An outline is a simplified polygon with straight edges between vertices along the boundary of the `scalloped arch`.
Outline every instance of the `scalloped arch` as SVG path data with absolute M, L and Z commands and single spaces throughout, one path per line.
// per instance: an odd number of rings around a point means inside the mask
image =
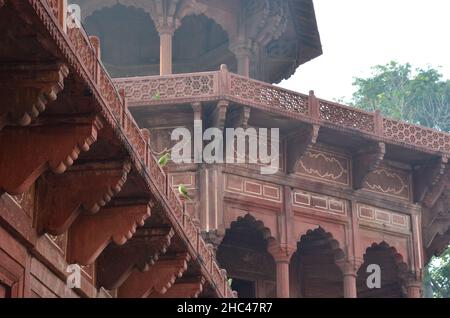
M 408 270 L 408 265 L 404 260 L 403 256 L 398 252 L 396 248 L 391 246 L 390 244 L 385 241 L 383 241 L 379 243 L 373 243 L 370 247 L 366 248 L 363 258 L 364 260 L 364 256 L 368 253 L 370 249 L 374 249 L 381 248 L 388 251 L 388 255 L 391 256 L 395 263 L 397 268 L 399 271 L 399 275 L 402 277 L 407 274 Z M 361 267 L 364 265 L 363 263 Z
M 177 4 L 176 15 L 173 17 L 181 24 L 182 19 L 191 15 L 198 15 L 203 14 L 217 23 L 227 34 L 230 39 L 237 37 L 237 29 L 234 24 L 229 21 L 226 15 L 220 13 L 217 9 L 211 8 L 203 4 L 197 2 L 197 0 L 182 0 Z M 82 7 L 82 19 L 83 21 L 98 11 L 100 11 L 106 8 L 110 8 L 118 4 L 128 7 L 132 7 L 140 9 L 149 14 L 156 26 L 160 20 L 155 14 L 156 14 L 160 11 L 154 1 L 144 0 L 105 0 L 87 1 L 79 0 L 77 1 Z
M 249 213 L 242 217 L 243 216 L 241 216 L 237 218 L 237 220 L 232 221 L 226 228 L 227 230 L 232 229 L 239 223 L 242 222 L 247 222 L 251 227 L 255 229 L 262 234 L 264 239 L 268 241 L 276 240 L 273 236 L 270 229 L 269 228 L 265 226 L 264 222 L 260 220 L 257 220 L 254 216 Z
M 305 240 L 307 236 L 315 235 L 319 235 L 326 239 L 331 249 L 334 253 L 336 260 L 340 260 L 345 258 L 346 256 L 345 252 L 344 251 L 341 247 L 341 246 L 340 242 L 336 239 L 334 237 L 332 233 L 331 232 L 327 232 L 323 227 L 319 226 L 315 229 L 310 229 L 306 231 L 306 233 L 300 235 L 300 238 L 298 242 L 300 245 Z M 299 252 L 299 250 L 296 251 Z

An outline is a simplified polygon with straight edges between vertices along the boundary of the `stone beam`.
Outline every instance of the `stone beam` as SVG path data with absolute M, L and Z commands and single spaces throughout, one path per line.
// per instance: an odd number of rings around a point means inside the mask
M 134 270 L 127 280 L 121 286 L 118 291 L 118 298 L 147 298 L 151 293 L 165 294 L 174 284 L 177 278 L 181 278 L 187 269 L 190 258 L 189 254 L 177 254 L 175 255 L 166 255 L 157 262 L 146 271 L 142 272 L 138 270 Z
M 370 173 L 377 169 L 383 160 L 386 152 L 386 148 L 385 144 L 380 142 L 375 145 L 369 147 L 358 152 L 353 158 L 353 186 L 356 191 L 364 187 L 364 183 Z
M 93 264 L 106 247 L 111 243 L 122 245 L 132 238 L 136 231 L 138 226 L 143 226 L 146 219 L 150 216 L 150 212 L 152 204 L 135 204 L 137 205 L 116 206 L 103 208 L 100 212 L 94 215 L 89 215 L 83 214 L 78 217 L 69 230 L 68 243 L 68 262 L 72 264 L 77 264 L 85 266 Z
M 64 173 L 74 162 L 82 151 L 88 151 L 90 147 L 97 139 L 97 133 L 103 126 L 99 118 L 93 117 L 91 118 L 84 118 L 80 120 L 74 119 L 69 123 L 58 123 L 28 126 L 29 127 L 10 127 L 3 129 L 0 133 L 0 163 L 0 193 L 5 192 L 14 195 L 19 195 L 27 191 L 32 184 L 47 170 L 59 174 Z
M 142 272 L 147 270 L 157 262 L 161 255 L 165 254 L 171 243 L 174 232 L 172 228 L 168 227 L 162 228 L 140 228 L 131 240 L 122 246 L 110 244 L 105 250 L 99 258 L 97 262 L 97 278 L 98 286 L 111 290 L 119 288 L 129 277 L 135 268 Z

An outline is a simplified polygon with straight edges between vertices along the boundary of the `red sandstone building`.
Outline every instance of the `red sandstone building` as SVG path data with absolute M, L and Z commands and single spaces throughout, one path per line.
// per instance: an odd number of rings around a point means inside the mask
M 115 0 L 72 0 L 81 8 L 83 27 L 77 28 L 68 22 L 66 0 L 0 0 L 0 297 L 234 297 L 233 288 L 242 297 L 421 297 L 422 268 L 450 242 L 450 194 L 449 177 L 450 135 L 382 117 L 379 113 L 368 113 L 317 98 L 312 91 L 308 96 L 271 85 L 293 74 L 296 68 L 322 53 L 312 0 Z M 203 121 L 205 128 L 280 128 L 281 136 L 280 172 L 262 176 L 259 164 L 192 164 L 159 166 L 157 154 L 173 146 L 169 133 L 180 126 L 194 131 L 194 119 Z M 66 285 L 67 269 L 70 264 L 81 265 L 81 288 L 71 289 Z M 381 288 L 371 289 L 366 284 L 368 266 L 374 264 L 381 268 Z M 177 186 L 185 185 L 192 199 L 180 201 Z

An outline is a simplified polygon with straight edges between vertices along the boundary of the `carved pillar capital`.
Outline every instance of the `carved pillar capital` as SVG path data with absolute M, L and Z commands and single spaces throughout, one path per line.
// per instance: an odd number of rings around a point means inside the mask
M 345 259 L 336 261 L 336 264 L 339 268 L 344 276 L 352 276 L 356 277 L 357 273 L 361 266 L 364 262 L 363 260 L 354 258 L 356 259 L 351 259 L 349 260 Z
M 296 247 L 287 245 L 285 244 L 281 244 L 275 241 L 271 241 L 268 245 L 268 251 L 273 257 L 277 263 L 289 263 L 293 254 L 294 254 L 297 249 Z

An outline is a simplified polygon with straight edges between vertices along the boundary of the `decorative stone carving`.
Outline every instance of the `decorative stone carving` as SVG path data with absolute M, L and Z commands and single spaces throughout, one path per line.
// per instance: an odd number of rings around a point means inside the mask
M 56 175 L 50 174 L 44 177 L 39 187 L 41 201 L 39 205 L 39 230 L 55 235 L 59 235 L 66 232 L 79 214 L 83 212 L 91 214 L 95 214 L 104 206 L 109 203 L 114 195 L 120 192 L 127 179 L 128 174 L 131 168 L 130 162 L 127 161 L 123 162 L 97 163 L 91 163 L 73 167 L 63 175 Z
M 5 64 L 0 66 L 0 95 L 4 98 L 0 107 L 0 130 L 6 125 L 17 125 L 25 126 L 30 124 L 32 120 L 45 110 L 48 103 L 55 101 L 59 92 L 64 88 L 64 79 L 69 75 L 69 70 L 67 66 L 63 64 L 51 64 L 47 65 L 37 64 L 25 64 L 15 65 Z
M 219 101 L 216 106 L 213 110 L 209 117 L 209 127 L 217 128 L 223 130 L 225 126 L 226 117 L 228 108 L 229 106 L 229 102 L 227 101 Z
M 122 245 L 132 238 L 136 231 L 138 226 L 143 226 L 145 221 L 150 215 L 150 209 L 151 205 L 136 205 L 112 207 L 103 208 L 101 212 L 94 215 L 80 215 L 69 230 L 68 251 L 68 257 L 69 263 L 75 264 L 86 265 L 92 265 L 109 243 L 113 242 L 118 245 Z
M 376 145 L 368 148 L 359 152 L 353 158 L 353 187 L 357 190 L 363 188 L 365 182 L 369 174 L 377 169 L 383 160 L 386 152 L 386 145 L 383 143 L 379 143 Z
M 313 178 L 325 182 L 331 182 L 343 185 L 350 185 L 350 160 L 348 157 L 324 150 L 318 149 L 311 149 L 306 152 L 299 162 L 299 167 L 296 174 Z
M 361 221 L 366 222 L 374 226 L 380 226 L 384 228 L 390 228 L 396 230 L 403 230 L 410 231 L 411 227 L 411 221 L 410 216 L 403 214 L 398 213 L 384 210 L 369 206 L 365 205 L 358 205 L 358 217 Z
M 157 262 L 161 255 L 165 254 L 171 242 L 174 232 L 172 228 L 150 228 L 148 229 L 139 229 L 132 240 L 121 246 L 114 245 L 110 244 L 98 259 L 97 264 L 97 275 L 98 285 L 108 290 L 112 290 L 120 287 L 128 278 L 134 269 L 141 271 L 146 271 Z
M 444 177 L 447 169 L 450 171 L 447 157 L 442 157 L 436 161 L 428 163 L 416 168 L 413 175 L 414 189 L 414 202 L 422 202 L 427 201 L 426 197 L 432 195 L 434 187 L 438 187 L 441 180 L 445 179 Z
M 344 200 L 327 196 L 311 193 L 299 190 L 295 190 L 292 197 L 293 201 L 292 206 L 302 208 L 308 208 L 324 213 L 335 215 L 340 215 L 344 216 L 347 215 L 348 207 L 348 203 Z
M 410 177 L 410 173 L 411 172 L 399 169 L 395 169 L 387 165 L 383 165 L 378 168 L 368 175 L 363 185 L 364 189 L 375 192 L 403 199 L 410 200 L 410 183 L 411 185 Z
M 85 119 L 77 123 L 53 124 L 25 127 L 21 128 L 17 127 L 9 127 L 0 132 L 0 148 L 9 150 L 0 152 L 0 192 L 7 192 L 13 195 L 18 195 L 24 193 L 36 180 L 41 174 L 47 170 L 60 174 L 66 171 L 74 162 L 78 157 L 81 151 L 88 151 L 90 147 L 97 139 L 97 132 L 103 127 L 99 118 L 95 117 L 89 119 Z
M 319 125 L 312 125 L 308 127 L 303 129 L 299 129 L 287 137 L 287 143 L 286 172 L 289 174 L 295 173 L 298 169 L 301 159 L 310 148 L 317 143 L 320 127 Z
M 181 282 L 176 282 L 165 294 L 153 293 L 148 298 L 185 298 L 183 299 L 190 298 L 198 298 L 201 293 L 202 293 L 205 280 L 203 277 L 199 276 L 191 279 L 185 280 Z
M 154 293 L 164 295 L 173 285 L 177 278 L 181 278 L 188 267 L 188 263 L 191 257 L 187 254 L 180 254 L 178 255 L 168 255 L 161 259 L 147 270 L 143 272 L 135 270 L 133 272 L 125 282 L 119 289 L 118 294 L 119 298 L 145 298 Z

